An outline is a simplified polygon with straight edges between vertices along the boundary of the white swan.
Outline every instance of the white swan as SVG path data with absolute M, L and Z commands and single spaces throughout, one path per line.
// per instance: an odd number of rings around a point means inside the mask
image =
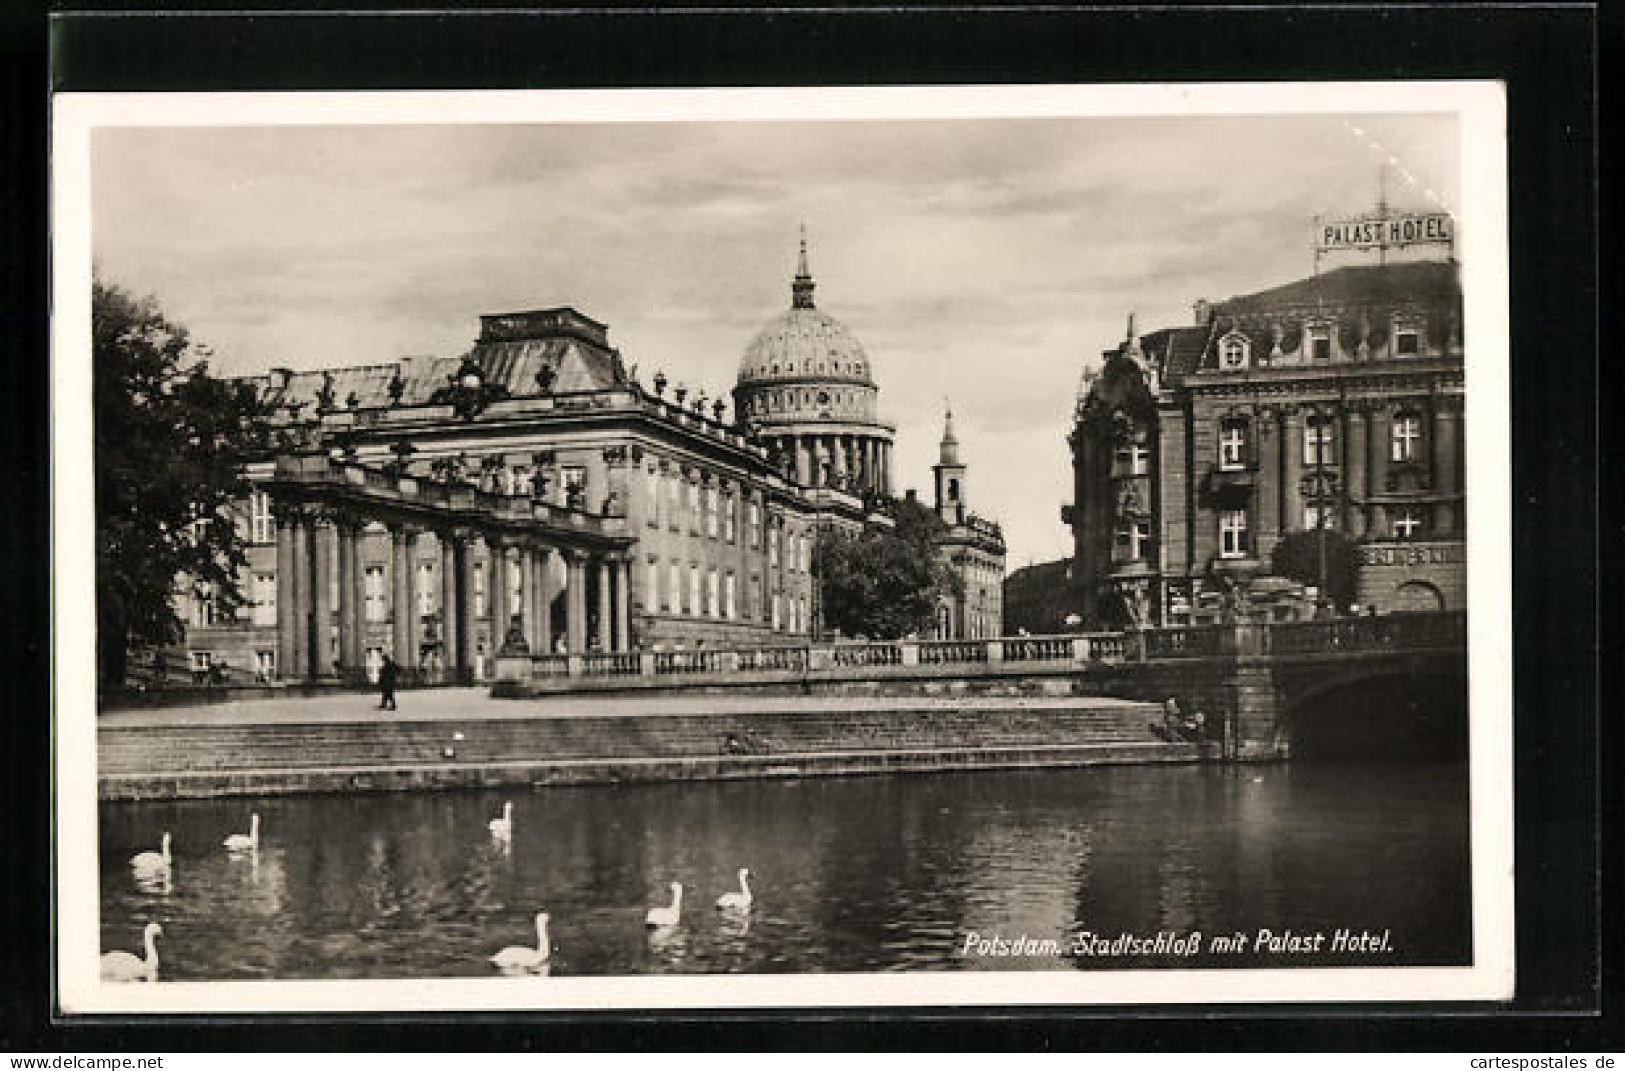
M 157 922 L 147 923 L 144 932 L 145 959 L 139 958 L 129 952 L 119 951 L 105 953 L 101 958 L 101 981 L 122 983 L 138 981 L 156 982 L 159 964 L 155 941 L 156 937 L 162 933 L 162 928 Z
M 252 813 L 251 817 L 250 832 L 246 834 L 233 834 L 224 839 L 223 844 L 230 851 L 256 851 L 259 844 L 259 829 L 260 819 L 258 813 Z
M 680 920 L 681 904 L 683 889 L 682 883 L 674 882 L 669 885 L 672 893 L 672 903 L 666 907 L 658 907 L 650 908 L 646 915 L 646 925 L 650 927 L 668 927 L 677 925 Z
M 502 817 L 490 820 L 488 824 L 492 837 L 507 840 L 512 835 L 512 819 L 513 805 L 511 801 L 504 804 Z
M 537 947 L 517 946 L 507 946 L 489 958 L 491 963 L 503 970 L 533 970 L 546 964 L 549 959 L 551 950 L 547 929 L 549 915 L 545 912 L 538 912 L 534 918 L 537 932 Z
M 144 851 L 131 858 L 130 864 L 138 880 L 146 879 L 155 880 L 167 877 L 171 866 L 171 834 L 166 831 L 162 835 L 160 852 Z
M 740 885 L 740 891 L 726 893 L 719 897 L 715 904 L 718 909 L 727 909 L 748 911 L 753 903 L 753 895 L 748 884 L 748 878 L 750 871 L 746 868 L 740 868 L 738 874 Z

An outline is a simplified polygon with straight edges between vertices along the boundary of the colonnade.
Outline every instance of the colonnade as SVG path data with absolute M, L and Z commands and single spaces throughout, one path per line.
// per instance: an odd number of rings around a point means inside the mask
M 793 460 L 795 479 L 804 486 L 850 486 L 888 496 L 892 495 L 892 442 L 886 438 L 854 432 L 777 434 L 771 437 L 784 457 Z
M 489 624 L 489 656 L 522 645 L 533 654 L 554 653 L 562 646 L 570 653 L 630 651 L 631 557 L 623 551 L 560 547 L 541 536 L 455 524 L 433 525 L 388 518 L 387 582 L 377 595 L 387 601 L 388 645 L 403 671 L 422 670 L 424 648 L 437 649 L 441 670 L 452 679 L 469 677 L 478 663 L 480 621 Z M 364 672 L 368 647 L 365 571 L 361 550 L 366 520 L 341 506 L 301 503 L 276 504 L 277 666 L 281 678 L 351 676 Z M 437 562 L 439 592 L 434 598 L 439 624 L 437 637 L 424 628 L 423 562 Z M 552 555 L 561 555 L 564 564 L 565 624 L 563 637 L 554 636 L 551 608 L 557 595 Z M 477 605 L 481 569 L 484 573 L 485 613 Z M 597 588 L 596 612 L 588 612 L 588 586 Z

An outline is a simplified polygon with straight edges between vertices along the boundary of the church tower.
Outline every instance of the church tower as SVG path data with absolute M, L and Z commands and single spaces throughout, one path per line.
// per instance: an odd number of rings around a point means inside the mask
M 961 461 L 959 455 L 959 444 L 953 429 L 951 406 L 945 409 L 944 429 L 939 449 L 939 463 L 933 466 L 935 481 L 935 508 L 940 518 L 949 525 L 963 524 L 966 515 L 965 498 L 965 483 L 966 467 Z

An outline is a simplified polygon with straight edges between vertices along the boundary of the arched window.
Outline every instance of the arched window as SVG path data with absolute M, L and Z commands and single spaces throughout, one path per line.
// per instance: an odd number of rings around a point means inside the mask
M 1238 370 L 1244 368 L 1247 364 L 1249 349 L 1246 337 L 1239 333 L 1233 332 L 1221 340 L 1219 349 L 1220 367 L 1225 370 Z

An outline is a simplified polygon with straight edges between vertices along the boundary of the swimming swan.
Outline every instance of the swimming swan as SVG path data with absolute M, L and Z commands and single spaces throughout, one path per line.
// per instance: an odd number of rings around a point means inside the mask
M 130 864 L 138 879 L 145 878 L 157 879 L 167 876 L 171 866 L 171 834 L 167 831 L 162 834 L 161 848 L 158 852 L 144 851 L 131 858 Z
M 140 981 L 153 982 L 157 980 L 159 962 L 155 944 L 156 937 L 162 933 L 162 928 L 157 922 L 147 923 L 144 932 L 145 959 L 141 959 L 130 953 L 122 951 L 109 952 L 101 956 L 101 981 L 122 983 Z
M 490 820 L 488 824 L 492 836 L 502 839 L 511 838 L 512 830 L 512 819 L 513 805 L 511 801 L 504 804 L 502 817 Z
M 233 834 L 224 839 L 223 845 L 231 851 L 256 851 L 259 843 L 259 815 L 255 812 L 251 817 L 250 833 L 246 834 Z
M 506 947 L 490 957 L 490 962 L 503 970 L 534 969 L 545 965 L 549 959 L 551 949 L 547 929 L 549 915 L 545 912 L 538 912 L 535 917 L 537 933 L 537 947 L 515 946 Z
M 681 883 L 674 882 L 669 885 L 673 896 L 671 906 L 663 907 L 656 907 L 649 909 L 646 915 L 646 925 L 650 927 L 668 927 L 677 925 L 680 920 L 680 915 L 683 887 Z
M 738 874 L 740 885 L 740 891 L 726 893 L 719 897 L 715 904 L 718 909 L 749 910 L 753 902 L 753 896 L 748 883 L 748 878 L 750 871 L 746 868 L 740 868 Z

